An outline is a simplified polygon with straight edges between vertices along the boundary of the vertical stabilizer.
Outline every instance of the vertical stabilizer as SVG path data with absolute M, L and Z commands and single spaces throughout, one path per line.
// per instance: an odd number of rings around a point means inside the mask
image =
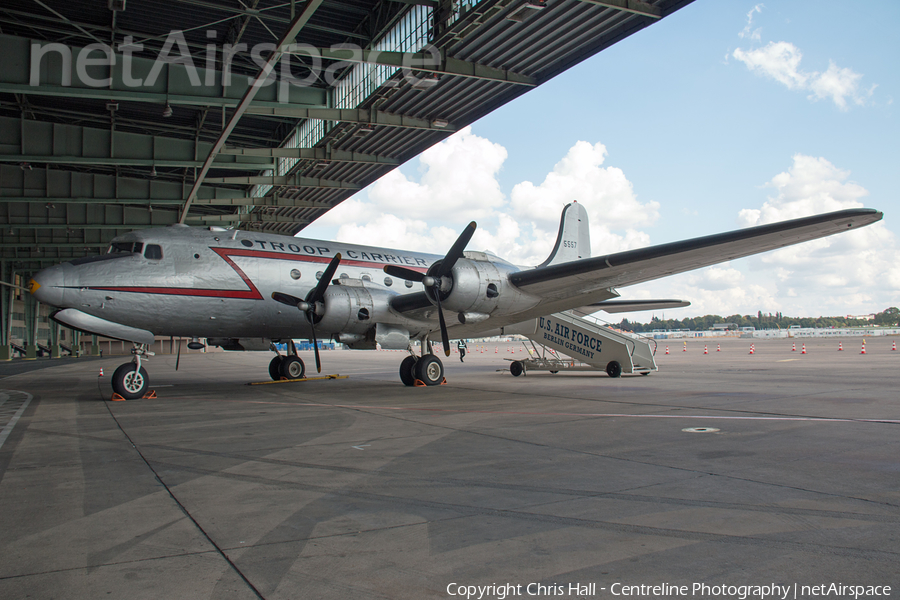
M 548 258 L 538 266 L 542 267 L 587 258 L 591 256 L 589 226 L 587 213 L 583 206 L 576 201 L 565 206 L 562 212 L 557 240 Z

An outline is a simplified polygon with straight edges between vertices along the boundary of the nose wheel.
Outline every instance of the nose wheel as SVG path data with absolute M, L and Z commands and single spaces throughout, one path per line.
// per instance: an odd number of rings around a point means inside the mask
M 149 387 L 149 378 L 145 369 L 133 363 L 126 363 L 119 366 L 114 373 L 112 379 L 112 385 L 113 391 L 127 400 L 131 400 L 141 398 L 147 391 Z

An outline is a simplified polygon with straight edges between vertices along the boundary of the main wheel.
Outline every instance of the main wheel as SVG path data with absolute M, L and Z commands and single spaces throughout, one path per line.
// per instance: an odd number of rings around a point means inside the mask
M 131 400 L 141 398 L 147 390 L 149 386 L 149 378 L 145 369 L 142 366 L 137 372 L 135 363 L 126 363 L 119 366 L 114 373 L 112 379 L 112 385 L 113 391 L 127 400 Z
M 444 369 L 440 360 L 436 355 L 428 354 L 417 361 L 414 369 L 415 377 L 429 386 L 439 385 L 443 380 Z
M 418 362 L 417 358 L 413 356 L 407 356 L 401 363 L 399 370 L 400 378 L 405 386 L 413 386 L 416 377 L 414 372 L 416 363 Z
M 515 377 L 519 376 L 524 372 L 524 368 L 521 362 L 513 361 L 510 365 L 509 369 L 511 374 Z
M 612 361 L 607 364 L 606 369 L 607 374 L 612 378 L 616 378 L 620 376 L 622 372 L 622 368 L 619 362 L 615 361 Z
M 305 373 L 305 366 L 303 362 L 299 357 L 293 356 L 287 356 L 282 359 L 280 367 L 280 372 L 282 376 L 288 379 L 300 379 L 304 377 Z
M 280 368 L 284 357 L 280 355 L 276 355 L 269 364 L 268 368 L 270 376 L 272 380 L 276 381 L 280 380 L 281 376 Z

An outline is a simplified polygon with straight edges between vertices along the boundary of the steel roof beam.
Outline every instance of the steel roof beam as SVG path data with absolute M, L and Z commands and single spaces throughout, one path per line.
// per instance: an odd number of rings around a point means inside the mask
M 274 70 L 276 63 L 280 61 L 291 43 L 306 24 L 324 0 L 307 0 L 301 13 L 294 18 L 288 26 L 259 72 L 242 96 L 241 100 L 219 137 L 213 145 L 185 201 L 182 211 L 180 222 L 184 222 L 189 213 L 191 203 L 196 197 L 199 189 L 218 152 L 223 148 L 229 136 L 262 87 L 267 78 Z
M 377 155 L 323 148 L 296 148 L 281 147 L 277 148 L 225 148 L 219 154 L 249 157 L 266 157 L 291 158 L 307 160 L 315 160 L 329 162 L 379 164 L 395 166 L 401 164 L 399 159 Z
M 414 53 L 336 48 L 330 49 L 319 48 L 318 53 L 324 59 L 355 63 L 375 64 L 400 68 L 407 68 L 412 71 L 508 83 L 532 87 L 538 84 L 535 78 L 509 70 L 497 68 L 447 56 L 445 48 L 435 56 L 426 52 Z M 300 55 L 309 55 L 305 52 Z
M 234 7 L 204 0 L 175 0 L 181 3 L 200 7 L 212 10 L 221 11 L 236 16 L 244 16 L 281 24 L 285 25 L 291 22 L 291 18 L 274 15 L 268 12 L 272 7 L 268 9 L 250 9 Z M 369 41 L 369 37 L 365 35 L 324 26 L 307 24 L 305 29 L 341 36 L 351 37 L 367 41 Z M 423 3 L 428 2 L 431 0 L 420 0 L 414 3 Z
M 438 122 L 435 126 L 435 121 L 367 109 L 340 109 L 285 107 L 262 107 L 252 106 L 247 110 L 247 114 L 285 118 L 312 119 L 400 128 L 421 129 L 449 132 L 454 132 L 458 129 L 454 124 Z
M 0 202 L 7 203 L 62 204 L 75 204 L 94 205 L 98 204 L 151 206 L 182 205 L 183 199 L 159 198 L 96 198 L 74 197 L 20 197 L 0 196 Z M 195 199 L 194 204 L 200 206 L 246 206 L 269 207 L 329 209 L 335 206 L 329 203 L 273 196 L 257 197 L 243 196 L 239 197 L 201 198 Z
M 579 0 L 583 2 L 607 8 L 611 8 L 638 15 L 659 19 L 663 16 L 661 10 L 657 7 L 647 3 L 636 0 Z
M 155 179 L 130 178 L 121 176 L 46 168 L 24 168 L 0 163 L 0 179 L 3 183 L 0 193 L 0 202 L 83 202 L 115 203 L 136 202 L 140 203 L 174 201 L 182 204 L 191 185 L 181 182 L 174 182 Z M 207 199 L 222 198 L 247 198 L 246 191 L 204 186 L 199 191 L 201 204 Z
M 307 177 L 296 175 L 283 175 L 281 176 L 245 176 L 210 178 L 204 179 L 208 183 L 237 184 L 246 185 L 266 185 L 311 188 L 357 190 L 361 189 L 361 185 L 338 180 L 331 180 L 315 177 Z

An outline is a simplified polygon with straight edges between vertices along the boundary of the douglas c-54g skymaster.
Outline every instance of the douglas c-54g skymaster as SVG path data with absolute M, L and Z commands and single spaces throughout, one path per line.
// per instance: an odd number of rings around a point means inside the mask
M 464 251 L 477 226 L 470 222 L 445 256 L 216 228 L 203 229 L 178 226 L 137 231 L 114 238 L 107 254 L 73 260 L 42 270 L 31 280 L 30 291 L 39 301 L 59 308 L 51 318 L 79 330 L 135 343 L 133 361 L 118 367 L 112 381 L 114 391 L 128 399 L 142 396 L 150 381 L 141 363 L 156 335 L 207 339 L 207 343 L 230 350 L 275 349 L 269 369 L 272 379 L 304 377 L 305 368 L 291 340 L 332 338 L 355 349 L 391 348 L 410 351 L 400 366 L 400 379 L 408 386 L 419 380 L 430 386 L 444 381 L 444 366 L 431 349 L 429 337 L 440 335 L 445 355 L 450 356 L 449 339 L 499 334 L 503 327 L 574 308 L 638 309 L 649 301 L 617 301 L 619 288 L 862 227 L 882 219 L 882 213 L 872 209 L 851 209 L 591 258 L 587 214 L 579 203 L 565 206 L 555 246 L 546 261 L 534 268 L 520 268 L 490 253 Z M 287 341 L 288 355 L 280 355 L 272 342 Z M 684 301 L 656 301 L 654 306 L 685 306 Z M 422 340 L 420 357 L 411 349 L 413 340 Z M 316 367 L 321 370 L 317 346 Z

